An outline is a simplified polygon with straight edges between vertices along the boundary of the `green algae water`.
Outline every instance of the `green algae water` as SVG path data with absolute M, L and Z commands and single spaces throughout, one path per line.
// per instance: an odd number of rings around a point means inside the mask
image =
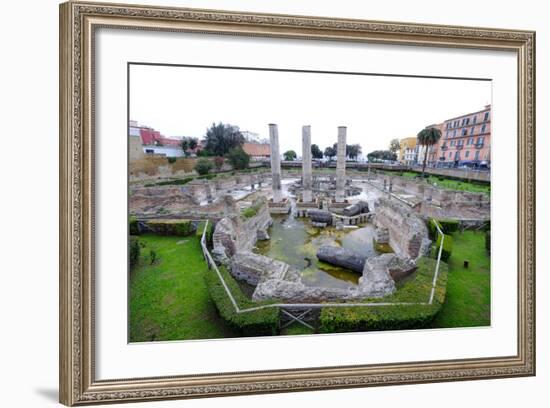
M 306 285 L 310 286 L 336 288 L 347 288 L 357 285 L 361 274 L 348 269 L 332 265 L 318 260 L 316 254 L 319 247 L 325 245 L 341 246 L 369 257 L 378 254 L 373 244 L 374 228 L 371 224 L 355 229 L 346 229 L 338 232 L 334 227 L 320 228 L 312 228 L 307 218 L 297 218 L 291 215 L 287 216 L 272 215 L 273 224 L 268 231 L 271 239 L 257 242 L 255 252 L 287 263 L 302 272 L 302 282 Z

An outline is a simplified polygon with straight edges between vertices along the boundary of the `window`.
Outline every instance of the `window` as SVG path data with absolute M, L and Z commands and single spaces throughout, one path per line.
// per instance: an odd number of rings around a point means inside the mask
M 450 133 L 448 130 L 446 133 L 446 138 L 449 138 Z
M 453 137 L 456 137 L 456 128 L 453 132 Z
M 450 146 L 454 146 L 455 145 L 455 141 L 453 139 L 450 143 Z
M 449 151 L 448 157 L 451 158 L 452 157 L 452 153 L 450 152 Z
M 474 158 L 475 160 L 479 160 L 479 151 L 478 149 L 475 153 Z
M 476 124 L 477 122 L 477 115 L 474 115 L 473 119 L 473 123 Z
M 481 129 L 481 133 L 485 133 L 486 127 L 485 123 L 484 125 L 482 125 Z
M 470 134 L 473 135 L 475 132 L 475 126 L 471 128 Z
M 466 136 L 467 134 L 467 129 L 465 128 L 463 129 L 462 130 L 462 136 Z
M 486 112 L 484 116 L 484 121 L 488 121 L 489 117 L 489 112 Z
M 465 152 L 465 157 L 468 158 L 470 153 L 470 151 L 469 150 Z
M 475 138 L 471 137 L 468 139 L 468 143 L 466 144 L 471 145 L 474 143 L 474 139 Z
M 460 161 L 460 153 L 461 152 L 457 151 L 456 150 L 454 160 L 458 161 L 459 159 Z

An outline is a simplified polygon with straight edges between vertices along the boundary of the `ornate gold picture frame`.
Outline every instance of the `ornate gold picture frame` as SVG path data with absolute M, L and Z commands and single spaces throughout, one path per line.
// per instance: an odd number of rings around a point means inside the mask
M 525 376 L 535 375 L 535 32 L 526 31 L 296 16 L 243 13 L 237 12 L 77 2 L 68 2 L 60 5 L 60 305 L 60 401 L 67 405 L 154 400 L 356 387 Z M 513 52 L 517 57 L 517 117 L 518 185 L 517 342 L 517 352 L 513 355 L 463 359 L 277 370 L 98 380 L 96 376 L 95 323 L 95 236 L 94 225 L 95 203 L 95 138 L 94 61 L 95 31 L 102 27 L 151 31 L 203 33 L 292 39 L 442 47 L 452 49 L 498 50 Z

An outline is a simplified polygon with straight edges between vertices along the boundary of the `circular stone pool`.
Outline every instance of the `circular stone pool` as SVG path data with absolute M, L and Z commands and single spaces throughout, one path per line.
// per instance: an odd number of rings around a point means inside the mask
M 306 285 L 310 286 L 336 288 L 345 288 L 357 285 L 361 274 L 348 269 L 329 264 L 318 260 L 316 254 L 319 247 L 325 245 L 340 246 L 368 257 L 378 255 L 373 243 L 374 233 L 374 226 L 367 224 L 355 229 L 346 229 L 338 232 L 334 227 L 318 228 L 311 227 L 308 218 L 297 218 L 291 215 L 285 216 L 272 215 L 273 223 L 268 232 L 272 239 L 257 242 L 254 252 L 285 262 L 302 272 L 302 282 Z

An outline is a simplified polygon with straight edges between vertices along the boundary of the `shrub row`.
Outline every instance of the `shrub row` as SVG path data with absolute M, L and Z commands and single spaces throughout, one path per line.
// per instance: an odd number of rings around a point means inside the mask
M 129 219 L 129 231 L 130 235 L 139 235 L 140 233 L 139 227 L 138 224 L 138 220 L 134 217 L 132 215 Z
M 152 221 L 147 221 L 147 225 L 155 234 L 167 236 L 186 236 L 190 235 L 194 232 L 194 228 L 192 222 L 188 220 L 176 220 L 178 221 L 170 220 L 150 220 Z
M 432 240 L 436 240 L 438 236 L 438 231 L 436 225 L 437 224 L 440 228 L 444 234 L 451 234 L 454 232 L 458 231 L 459 227 L 459 221 L 455 220 L 437 220 L 433 218 L 429 220 L 428 225 L 429 235 Z
M 433 304 L 399 305 L 357 307 L 323 308 L 320 314 L 319 323 L 319 332 L 324 333 L 414 329 L 429 327 L 434 318 L 440 310 L 445 298 L 448 267 L 445 263 L 441 263 Z M 408 282 L 393 295 L 380 299 L 371 301 L 375 302 L 388 302 L 392 303 L 401 302 L 427 303 L 431 292 L 431 287 L 436 261 L 425 257 L 419 260 L 416 275 L 412 280 Z
M 211 243 L 214 229 L 214 227 L 213 223 L 209 221 L 206 233 L 206 239 L 207 243 Z M 197 227 L 196 234 L 199 240 L 201 239 L 207 222 L 205 221 L 200 221 Z
M 485 232 L 485 247 L 486 249 L 490 254 L 491 250 L 491 234 L 490 230 L 489 230 Z
M 133 268 L 138 264 L 140 255 L 140 243 L 138 239 L 134 237 L 130 237 L 129 252 L 129 258 L 130 270 L 132 271 Z
M 449 259 L 452 253 L 453 243 L 453 237 L 450 235 L 444 234 L 443 247 L 441 255 L 441 260 L 445 261 L 443 262 L 448 262 Z M 437 240 L 436 241 L 435 252 L 434 256 L 436 257 L 438 256 L 438 252 L 441 244 L 441 236 L 438 236 Z
M 206 271 L 205 278 L 206 283 L 211 298 L 214 303 L 219 315 L 229 327 L 229 328 L 243 336 L 259 336 L 274 335 L 278 334 L 279 326 L 279 308 L 275 307 L 262 309 L 250 312 L 237 313 L 220 280 L 214 268 Z M 219 270 L 240 308 L 245 308 L 268 304 L 268 302 L 253 302 L 244 295 L 238 284 L 225 268 L 220 267 Z
M 168 180 L 152 183 L 147 183 L 143 185 L 146 187 L 162 186 L 171 185 L 184 185 L 188 183 L 194 179 L 193 177 L 185 177 L 187 178 L 180 179 Z

